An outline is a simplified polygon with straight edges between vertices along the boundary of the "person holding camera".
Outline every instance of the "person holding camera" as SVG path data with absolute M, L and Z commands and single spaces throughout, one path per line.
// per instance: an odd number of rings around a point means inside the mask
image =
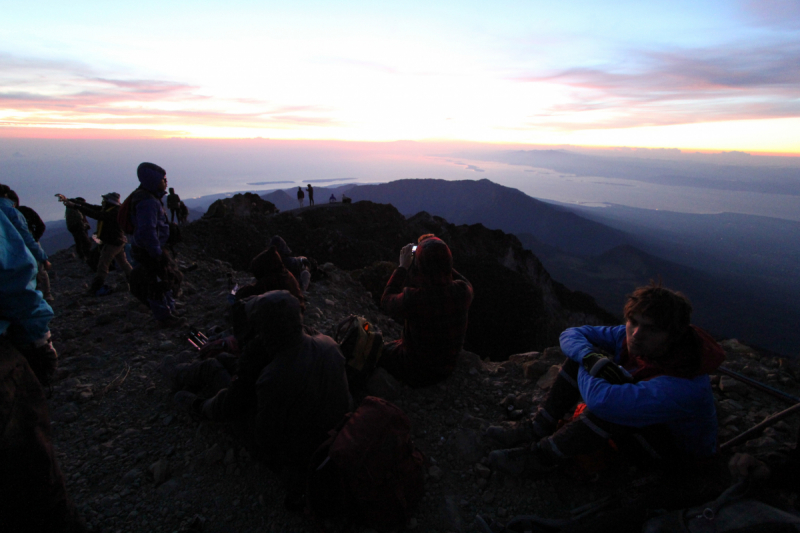
M 468 321 L 468 311 L 473 299 L 473 291 L 471 283 L 453 268 L 452 254 L 446 243 L 434 236 L 427 236 L 418 245 L 408 244 L 401 249 L 399 263 L 382 294 L 381 307 L 394 319 L 405 324 L 401 339 L 385 344 L 379 364 L 395 377 L 413 387 L 428 386 L 444 380 L 453 372 L 464 342 Z M 413 263 L 416 274 L 409 275 Z

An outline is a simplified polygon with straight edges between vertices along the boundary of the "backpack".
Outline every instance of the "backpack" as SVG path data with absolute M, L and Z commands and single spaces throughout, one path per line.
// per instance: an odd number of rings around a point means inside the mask
M 136 205 L 143 199 L 144 194 L 156 198 L 152 193 L 140 187 L 133 191 L 124 201 L 120 207 L 117 216 L 117 222 L 124 233 L 131 236 L 135 230 L 135 226 L 132 220 Z
M 382 333 L 365 318 L 357 315 L 350 315 L 341 321 L 335 328 L 333 338 L 339 345 L 347 364 L 346 368 L 348 380 L 351 390 L 357 390 L 365 386 L 366 381 L 375 369 L 382 353 L 383 343 Z
M 424 456 L 414 445 L 410 437 L 410 421 L 403 411 L 393 404 L 380 398 L 368 396 L 353 413 L 348 413 L 340 424 L 329 433 L 330 437 L 313 453 L 309 467 L 306 492 L 308 509 L 319 518 L 345 516 L 366 526 L 381 531 L 387 531 L 405 525 L 424 492 Z

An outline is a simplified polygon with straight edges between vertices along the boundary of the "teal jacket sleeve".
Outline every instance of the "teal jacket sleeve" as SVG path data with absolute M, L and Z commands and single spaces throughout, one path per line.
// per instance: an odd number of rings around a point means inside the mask
M 10 199 L 4 198 L 0 198 L 0 208 L 17 231 L 24 241 L 26 246 L 33 256 L 38 262 L 43 263 L 48 260 L 48 256 L 36 241 L 28 228 L 27 222 L 23 215 L 15 208 L 13 203 Z

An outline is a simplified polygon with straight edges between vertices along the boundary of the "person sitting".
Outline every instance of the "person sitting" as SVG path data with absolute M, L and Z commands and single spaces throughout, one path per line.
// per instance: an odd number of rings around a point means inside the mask
M 566 459 L 608 448 L 610 438 L 619 450 L 635 460 L 675 466 L 700 465 L 715 455 L 717 447 L 717 418 L 709 375 L 724 361 L 724 352 L 708 333 L 690 324 L 692 306 L 684 295 L 652 282 L 630 294 L 624 308 L 625 325 L 612 327 L 584 326 L 565 330 L 560 337 L 561 349 L 567 357 L 553 386 L 532 421 L 524 421 L 515 428 L 490 427 L 486 434 L 507 445 L 531 442 L 527 447 L 493 451 L 489 461 L 498 469 L 512 475 L 545 473 Z M 571 412 L 581 397 L 585 403 L 584 411 L 557 430 L 559 420 Z
M 115 192 L 102 195 L 102 205 L 95 205 L 84 202 L 79 202 L 68 200 L 64 204 L 69 208 L 76 209 L 83 214 L 98 221 L 97 236 L 101 243 L 100 254 L 95 276 L 89 288 L 88 294 L 100 296 L 108 294 L 112 291 L 105 283 L 111 265 L 114 261 L 118 269 L 123 272 L 127 281 L 133 269 L 127 259 L 125 251 L 127 239 L 118 221 L 118 214 L 120 210 L 120 195 Z
M 305 311 L 305 301 L 297 281 L 293 274 L 286 269 L 275 246 L 271 246 L 266 250 L 260 253 L 251 261 L 249 270 L 256 278 L 257 282 L 242 287 L 236 292 L 235 299 L 240 300 L 252 296 L 260 295 L 273 290 L 287 290 L 299 300 L 302 310 Z
M 345 371 L 345 361 L 336 342 L 329 337 L 312 330 L 305 330 L 299 301 L 287 291 L 273 291 L 244 300 L 248 326 L 256 336 L 245 344 L 235 371 L 212 359 L 178 366 L 171 360 L 165 360 L 162 371 L 175 389 L 181 389 L 174 397 L 179 406 L 207 419 L 218 421 L 255 420 L 256 456 L 282 477 L 289 490 L 289 498 L 302 490 L 305 472 L 311 455 L 353 406 Z
M 350 204 L 352 203 L 352 199 L 344 194 L 343 192 L 342 194 L 342 198 L 341 203 L 346 204 Z
M 299 283 L 303 291 L 307 290 L 310 283 L 312 266 L 310 261 L 304 256 L 292 256 L 292 252 L 284 240 L 280 236 L 276 235 L 269 241 L 269 246 L 275 246 L 283 263 L 287 269 L 295 278 Z
M 451 251 L 443 241 L 433 236 L 421 242 L 412 254 L 413 244 L 406 245 L 400 252 L 399 266 L 392 275 L 384 291 L 381 301 L 382 308 L 394 319 L 405 324 L 401 340 L 385 343 L 379 364 L 395 377 L 411 386 L 417 387 L 431 385 L 444 379 L 452 373 L 463 345 L 468 323 L 468 311 L 473 298 L 473 291 L 471 283 L 454 269 Z M 409 270 L 414 262 L 418 271 L 412 286 L 403 286 L 409 278 Z

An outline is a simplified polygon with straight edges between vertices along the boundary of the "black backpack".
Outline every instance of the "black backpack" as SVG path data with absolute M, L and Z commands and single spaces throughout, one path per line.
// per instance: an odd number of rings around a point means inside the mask
M 338 343 L 347 363 L 346 370 L 351 391 L 361 389 L 366 385 L 366 381 L 375 369 L 382 353 L 383 343 L 382 333 L 365 318 L 357 315 L 350 315 L 340 322 L 335 328 L 333 338 Z

